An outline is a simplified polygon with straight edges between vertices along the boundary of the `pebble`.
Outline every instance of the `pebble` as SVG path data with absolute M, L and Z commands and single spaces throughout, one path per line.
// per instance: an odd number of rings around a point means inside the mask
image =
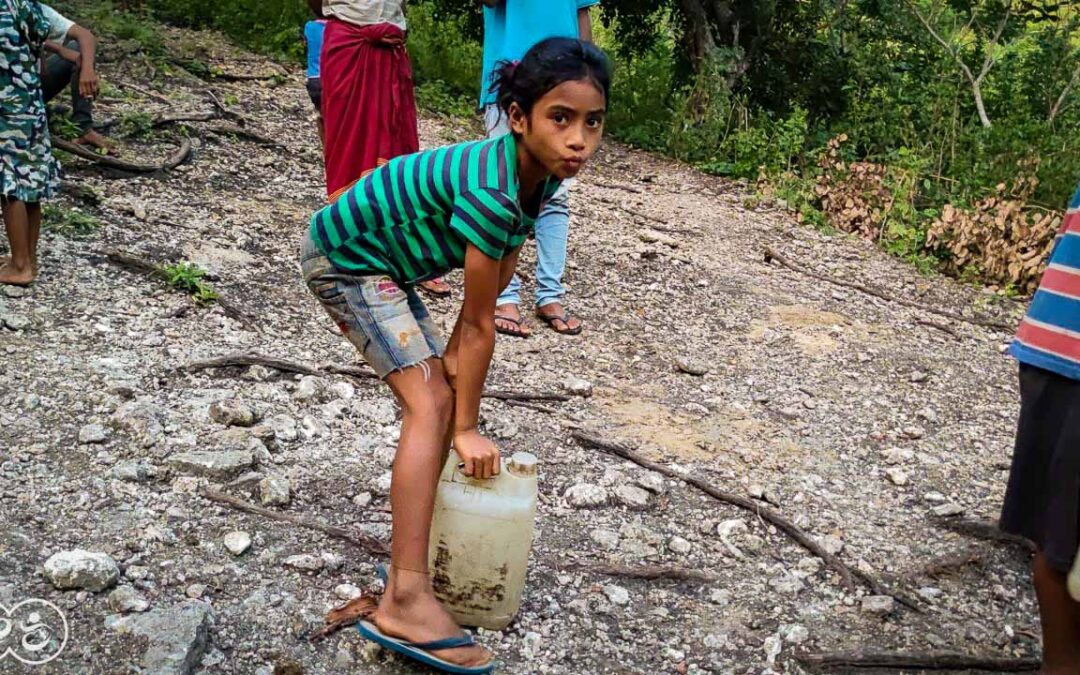
M 923 438 L 926 433 L 922 427 L 916 426 L 910 426 L 904 428 L 901 433 L 907 438 L 913 440 L 917 440 Z
M 668 549 L 672 552 L 681 555 L 689 554 L 692 549 L 691 543 L 682 537 L 674 536 L 668 541 Z
M 598 485 L 587 483 L 578 483 L 567 489 L 564 496 L 569 505 L 575 508 L 591 508 L 605 505 L 608 501 L 608 494 L 606 490 Z
M 331 395 L 338 399 L 347 400 L 354 398 L 356 391 L 355 387 L 350 382 L 336 382 L 328 388 Z
M 283 565 L 300 571 L 316 573 L 322 570 L 325 564 L 323 558 L 308 554 L 300 554 L 288 557 L 283 561 Z
M 616 531 L 601 528 L 590 531 L 590 538 L 602 548 L 612 550 L 618 547 L 620 540 L 620 535 Z
M 204 584 L 190 584 L 185 590 L 185 595 L 190 598 L 195 599 L 200 599 L 207 593 L 207 586 Z
M 392 471 L 386 471 L 375 481 L 374 492 L 381 495 L 389 495 L 392 482 Z
M 111 472 L 114 477 L 120 480 L 131 482 L 144 482 L 155 478 L 159 475 L 158 468 L 141 460 L 132 460 L 124 460 L 113 467 Z
M 622 606 L 628 604 L 630 601 L 630 594 L 626 589 L 620 586 L 612 584 L 604 586 L 603 591 L 608 600 L 614 604 Z
M 593 384 L 586 380 L 574 376 L 570 376 L 564 380 L 563 385 L 564 390 L 569 394 L 575 396 L 588 397 L 592 395 L 593 391 Z
M 288 415 L 280 414 L 275 416 L 270 420 L 269 424 L 274 433 L 275 440 L 282 442 L 290 443 L 296 441 L 299 437 L 299 433 L 297 421 Z
M 324 383 L 321 378 L 309 375 L 302 378 L 296 388 L 293 394 L 293 399 L 300 402 L 309 402 L 319 397 L 323 390 Z
M 253 453 L 248 450 L 228 450 L 226 451 L 198 451 L 175 454 L 167 460 L 168 464 L 177 470 L 186 473 L 217 479 L 228 479 L 253 466 L 255 462 Z
M 615 488 L 614 493 L 616 500 L 623 505 L 633 509 L 643 509 L 647 507 L 649 503 L 650 493 L 644 489 L 635 485 L 625 484 Z
M 934 515 L 940 517 L 953 517 L 961 515 L 965 512 L 964 508 L 954 503 L 945 503 L 934 507 L 931 510 Z
M 709 598 L 712 603 L 717 605 L 724 606 L 729 604 L 731 600 L 731 594 L 730 590 L 724 589 L 713 589 L 710 594 Z
M 115 612 L 123 614 L 135 612 L 143 612 L 149 609 L 150 604 L 134 587 L 127 585 L 117 587 L 108 595 L 108 606 Z
M 209 415 L 212 420 L 226 426 L 247 427 L 253 426 L 256 421 L 256 415 L 250 406 L 238 399 L 230 399 L 230 400 L 214 402 L 209 406 Z
M 826 536 L 819 538 L 819 543 L 825 551 L 833 555 L 837 555 L 844 549 L 845 545 L 842 539 L 834 535 L 826 535 Z
M 78 438 L 80 443 L 85 444 L 93 444 L 102 443 L 108 439 L 108 431 L 102 424 L 87 424 L 80 429 Z
M 365 491 L 354 496 L 351 501 L 353 505 L 362 508 L 369 506 L 373 500 L 373 496 L 371 492 Z
M 909 480 L 907 473 L 902 468 L 894 467 L 886 470 L 885 472 L 888 480 L 897 486 L 904 486 L 908 484 Z
M 805 643 L 809 638 L 809 632 L 807 628 L 799 624 L 789 624 L 781 627 L 780 634 L 784 641 L 793 644 L 797 645 Z
M 12 299 L 19 299 L 28 296 L 31 292 L 31 288 L 11 285 L 3 285 L 3 291 L 5 296 Z
M 695 357 L 683 356 L 676 359 L 676 365 L 679 371 L 694 376 L 700 377 L 706 375 L 710 370 L 708 363 Z
M 278 476 L 266 476 L 259 483 L 260 500 L 263 505 L 268 506 L 274 505 L 281 506 L 287 505 L 291 499 L 291 491 L 288 479 Z
M 23 315 L 7 313 L 7 314 L 0 315 L 0 323 L 6 326 L 13 331 L 20 331 L 25 329 L 30 326 L 30 319 Z
M 634 484 L 644 489 L 653 494 L 658 495 L 663 494 L 666 490 L 666 483 L 662 475 L 652 472 L 647 472 L 641 474 L 634 479 Z
M 361 596 L 363 591 L 358 587 L 354 585 L 345 583 L 336 586 L 334 590 L 336 597 L 343 601 L 349 601 Z
M 861 599 L 861 610 L 865 613 L 877 616 L 884 616 L 893 612 L 895 608 L 895 599 L 890 596 L 882 596 L 866 596 Z
M 252 541 L 250 536 L 247 532 L 241 531 L 232 531 L 225 535 L 223 539 L 224 545 L 229 552 L 235 556 L 240 556 L 250 548 Z
M 97 592 L 115 585 L 119 578 L 119 569 L 112 557 L 103 552 L 96 552 L 79 549 L 74 549 L 56 553 L 47 560 L 44 566 L 45 576 L 57 589 L 82 589 Z

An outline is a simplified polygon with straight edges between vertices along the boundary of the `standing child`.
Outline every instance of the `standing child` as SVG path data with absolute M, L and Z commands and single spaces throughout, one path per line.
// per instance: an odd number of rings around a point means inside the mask
M 4 107 L 0 119 L 0 200 L 11 256 L 0 260 L 0 284 L 31 285 L 37 275 L 37 247 L 40 231 L 42 200 L 52 196 L 59 184 L 59 166 L 52 154 L 45 105 L 43 101 L 39 66 L 43 43 L 49 32 L 49 25 L 37 0 L 0 0 L 0 91 L 4 92 Z
M 1080 674 L 1080 600 L 1069 597 L 1067 575 L 1077 558 L 1080 541 L 1080 187 L 1068 211 L 1048 268 L 1010 351 L 1020 362 L 1021 411 L 1012 466 L 1001 521 L 1002 530 L 1029 538 L 1036 546 L 1033 569 L 1034 586 L 1040 609 L 1044 643 L 1043 674 Z
M 393 520 L 392 558 L 387 587 L 372 621 L 360 624 L 365 637 L 446 672 L 491 673 L 491 654 L 464 634 L 435 598 L 428 568 L 428 543 L 438 478 L 452 443 L 469 476 L 486 479 L 500 472 L 499 450 L 477 430 L 480 400 L 495 344 L 494 309 L 498 295 L 513 274 L 520 247 L 534 227 L 535 219 L 564 180 L 575 176 L 600 144 L 611 74 L 605 55 L 593 46 L 574 39 L 554 38 L 534 46 L 518 65 L 502 64 L 496 83 L 500 108 L 509 119 L 510 133 L 496 138 L 435 149 L 390 160 L 314 215 L 302 244 L 301 263 L 306 283 L 347 337 L 393 391 L 404 413 L 394 465 L 390 496 Z M 456 268 L 464 268 L 464 301 L 448 343 L 443 341 L 415 289 L 417 283 Z
M 326 19 L 316 19 L 306 22 L 303 34 L 307 58 L 307 78 L 306 87 L 316 112 L 318 134 L 321 142 L 325 143 L 321 101 L 322 97 L 321 66 L 321 54 L 323 43 L 323 36 L 326 24 Z

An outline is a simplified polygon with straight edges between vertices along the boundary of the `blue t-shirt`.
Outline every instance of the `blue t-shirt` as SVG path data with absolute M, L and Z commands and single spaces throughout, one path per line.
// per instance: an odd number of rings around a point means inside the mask
M 304 29 L 304 34 L 307 45 L 307 78 L 320 78 L 320 61 L 323 42 L 323 38 L 326 22 L 324 19 L 308 21 Z
M 484 7 L 483 68 L 480 99 L 481 107 L 494 103 L 497 97 L 490 91 L 493 72 L 497 63 L 504 60 L 520 60 L 532 46 L 547 38 L 554 37 L 579 38 L 578 10 L 598 4 L 599 0 L 504 0 L 496 9 Z

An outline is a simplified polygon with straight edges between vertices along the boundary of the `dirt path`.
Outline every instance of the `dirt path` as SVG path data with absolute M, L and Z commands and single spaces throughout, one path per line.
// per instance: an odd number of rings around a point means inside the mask
M 482 635 L 513 673 L 800 672 L 797 651 L 859 647 L 958 650 L 1023 655 L 1037 653 L 1037 624 L 1023 554 L 958 537 L 932 525 L 932 509 L 947 507 L 973 517 L 997 518 L 1016 415 L 1015 367 L 1002 352 L 1009 335 L 956 323 L 946 332 L 919 322 L 942 319 L 764 264 L 763 248 L 771 245 L 798 263 L 931 305 L 967 312 L 994 304 L 984 294 L 941 278 L 925 278 L 865 242 L 797 227 L 784 213 L 744 209 L 745 190 L 664 160 L 609 143 L 574 191 L 568 301 L 588 326 L 578 339 L 542 330 L 526 342 L 500 338 L 492 379 L 497 387 L 551 392 L 572 376 L 592 383 L 592 397 L 556 405 L 557 415 L 485 401 L 485 424 L 507 450 L 532 450 L 542 461 L 538 538 L 523 613 L 506 633 Z M 75 160 L 68 167 L 69 180 L 100 192 L 102 229 L 83 239 L 49 233 L 43 242 L 42 279 L 29 295 L 0 296 L 0 315 L 23 328 L 0 334 L 0 605 L 35 596 L 57 603 L 68 617 L 72 637 L 61 657 L 40 672 L 119 673 L 151 657 L 147 639 L 116 628 L 112 616 L 127 592 L 58 591 L 41 573 L 51 554 L 75 548 L 106 552 L 120 565 L 120 581 L 177 629 L 174 648 L 192 661 L 184 672 L 267 673 L 295 662 L 306 672 L 412 673 L 400 662 L 367 648 L 351 630 L 314 646 L 301 639 L 338 600 L 338 585 L 373 583 L 373 558 L 319 534 L 228 510 L 197 495 L 208 484 L 257 502 L 263 476 L 287 478 L 292 500 L 281 509 L 386 537 L 385 486 L 397 426 L 391 398 L 374 382 L 331 376 L 315 387 L 301 378 L 256 368 L 186 374 L 176 369 L 196 359 L 254 351 L 311 364 L 353 362 L 354 356 L 300 283 L 295 253 L 304 222 L 321 200 L 320 155 L 301 81 L 206 83 L 176 76 L 163 88 L 173 105 L 117 95 L 102 105 L 103 115 L 120 117 L 125 110 L 213 110 L 204 93 L 209 87 L 259 133 L 283 140 L 283 148 L 264 147 L 191 124 L 197 148 L 192 162 L 165 176 L 118 180 Z M 815 558 L 758 519 L 672 482 L 653 484 L 639 470 L 572 442 L 577 427 L 627 441 L 729 491 L 763 497 L 851 565 L 872 571 L 926 603 L 922 615 L 898 607 L 883 617 L 863 608 L 864 589 L 848 589 Z M 254 319 L 249 327 L 105 261 L 112 248 L 166 261 L 192 260 L 209 269 L 222 296 Z M 715 574 L 715 583 L 645 582 L 566 571 L 575 562 L 676 565 Z M 265 422 L 251 429 L 227 428 L 209 416 L 211 403 L 235 398 Z M 240 462 L 234 471 L 201 476 L 176 459 L 194 451 L 228 452 Z M 114 52 L 104 71 L 110 82 L 150 85 L 143 62 Z M 426 147 L 473 137 L 475 127 L 425 118 L 421 136 Z M 170 31 L 176 50 L 197 49 L 212 63 L 229 49 L 211 36 Z M 602 487 L 608 504 L 579 509 L 563 495 L 578 482 Z M 191 596 L 210 604 L 215 621 L 186 629 L 176 619 Z M 977 561 L 939 579 L 926 576 L 927 564 L 968 551 Z M 222 541 L 234 529 L 251 534 L 251 550 L 234 557 Z M 167 135 L 128 150 L 163 157 L 175 143 Z M 429 305 L 441 323 L 450 321 L 461 294 Z M 299 571 L 286 558 L 310 554 L 319 571 Z M 680 359 L 708 366 L 701 378 L 680 372 Z M 268 66 L 253 57 L 239 65 L 249 73 Z M 988 308 L 1007 320 L 1013 306 Z

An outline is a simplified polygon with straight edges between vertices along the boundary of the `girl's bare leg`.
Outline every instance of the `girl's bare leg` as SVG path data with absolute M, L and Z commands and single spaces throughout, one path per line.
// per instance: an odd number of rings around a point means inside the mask
M 428 568 L 428 550 L 430 529 L 438 481 L 446 454 L 453 409 L 453 395 L 440 360 L 430 359 L 427 363 L 430 368 L 414 367 L 390 375 L 387 380 L 401 404 L 403 412 L 402 430 L 394 463 L 390 495 L 393 521 L 391 554 L 392 560 L 387 587 L 374 618 L 376 625 L 386 634 L 413 642 L 426 642 L 464 634 L 435 597 Z M 484 665 L 492 659 L 490 652 L 478 646 L 432 652 L 440 658 L 462 666 Z M 424 377 L 427 369 L 431 377 Z
M 40 231 L 40 204 L 28 204 L 21 200 L 5 199 L 2 204 L 2 212 L 12 256 L 0 266 L 0 283 L 16 285 L 30 285 L 35 277 L 37 237 Z

